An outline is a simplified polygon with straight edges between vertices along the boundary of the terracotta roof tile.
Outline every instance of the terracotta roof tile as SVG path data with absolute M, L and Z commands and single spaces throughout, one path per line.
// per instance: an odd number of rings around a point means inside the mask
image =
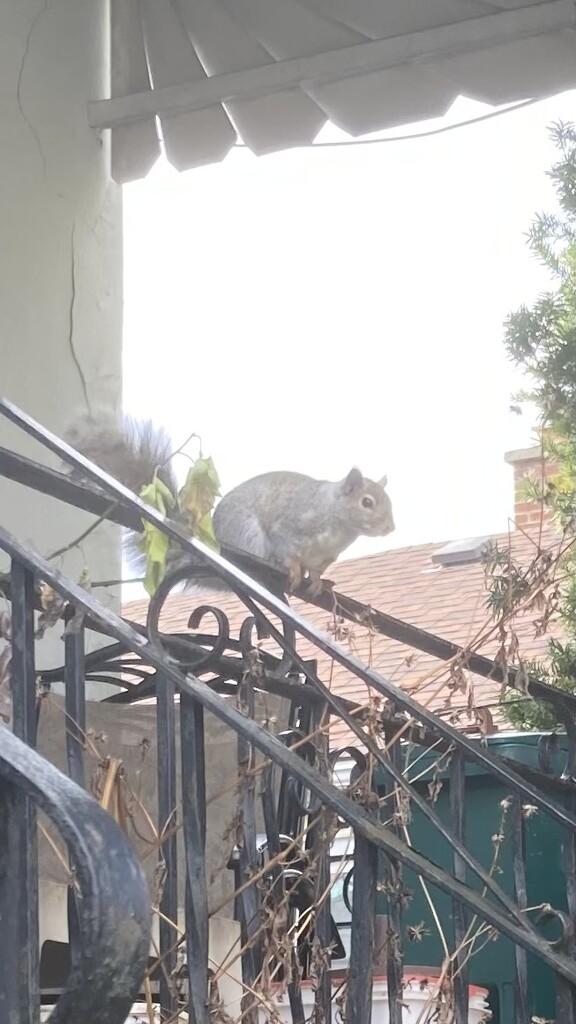
M 402 620 L 463 646 L 470 644 L 490 626 L 484 570 L 482 563 L 436 567 L 430 558 L 443 544 L 425 544 L 335 563 L 325 575 L 334 581 L 336 590 Z M 367 627 L 346 623 L 347 639 L 340 642 L 385 677 L 403 689 L 413 692 L 417 699 L 442 715 L 450 715 L 454 709 L 466 709 L 469 693 L 450 692 L 448 672 L 436 658 L 376 633 L 371 636 Z M 367 703 L 367 686 L 339 665 L 334 665 L 303 638 L 297 647 L 304 657 L 317 657 L 320 677 L 337 693 L 351 700 Z M 166 602 L 161 620 L 161 627 L 165 632 L 186 631 L 191 610 L 199 603 L 209 603 L 211 596 L 186 593 L 170 597 Z M 560 626 L 554 622 L 546 636 L 535 638 L 534 622 L 537 612 L 518 616 L 514 623 L 524 657 L 544 657 L 550 636 L 561 636 Z M 511 545 L 515 558 L 525 566 L 535 557 L 539 536 L 518 532 L 493 538 L 500 546 Z M 474 707 L 497 705 L 500 685 L 483 678 L 469 676 Z M 246 615 L 246 609 L 235 596 L 217 594 L 213 601 L 227 613 L 234 636 Z M 324 632 L 334 632 L 331 617 L 326 611 L 300 601 L 294 601 L 293 606 Z M 123 612 L 127 618 L 140 622 L 146 621 L 147 600 L 126 603 Z M 498 649 L 498 638 L 491 634 L 478 650 L 487 657 L 494 657 Z M 335 723 L 331 733 L 331 743 L 347 742 L 349 738 L 345 727 Z M 554 534 L 549 530 L 540 538 L 543 548 L 554 544 Z M 465 714 L 457 724 L 463 727 L 471 726 L 471 717 Z

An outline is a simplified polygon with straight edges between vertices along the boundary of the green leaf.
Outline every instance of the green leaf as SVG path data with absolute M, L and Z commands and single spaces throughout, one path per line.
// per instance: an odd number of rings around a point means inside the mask
M 192 535 L 214 549 L 220 550 L 214 532 L 211 513 L 216 499 L 220 493 L 220 482 L 212 458 L 198 458 L 189 471 L 184 485 L 179 494 L 179 504 L 181 509 L 186 515 Z
M 143 520 L 143 535 L 139 542 L 139 546 L 146 556 L 146 572 L 144 582 L 144 586 L 148 594 L 152 597 L 165 576 L 166 568 L 166 560 L 171 541 L 155 525 Z M 142 501 L 154 508 L 163 515 L 169 515 L 176 506 L 176 499 L 167 486 L 156 475 L 152 482 L 142 488 L 139 495 Z
M 156 476 L 153 481 L 142 488 L 139 495 L 142 501 L 151 506 L 165 515 L 176 507 L 176 500 L 166 485 Z
M 197 525 L 204 516 L 211 511 L 220 492 L 220 482 L 212 458 L 199 458 L 189 470 L 186 481 L 179 495 L 179 503 L 182 510 L 188 514 L 193 524 Z
M 144 582 L 144 587 L 149 595 L 153 596 L 165 576 L 166 568 L 166 559 L 170 545 L 169 538 L 151 523 L 143 521 L 144 531 L 143 536 L 139 542 L 139 546 L 146 556 L 146 572 Z
M 219 552 L 219 545 L 215 536 L 211 514 L 208 513 L 198 522 L 196 535 L 198 539 L 210 547 Z

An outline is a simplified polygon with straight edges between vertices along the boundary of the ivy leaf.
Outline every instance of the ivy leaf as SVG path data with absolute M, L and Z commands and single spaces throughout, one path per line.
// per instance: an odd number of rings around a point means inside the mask
M 188 519 L 192 534 L 209 546 L 217 550 L 219 546 L 214 533 L 211 514 L 216 499 L 220 493 L 220 482 L 212 458 L 198 458 L 189 471 L 184 485 L 179 494 L 179 504 Z
M 180 506 L 190 517 L 194 525 L 198 525 L 201 519 L 212 510 L 214 503 L 220 492 L 220 482 L 212 458 L 199 458 L 190 469 L 185 483 L 179 495 Z
M 146 555 L 146 572 L 144 580 L 144 587 L 149 595 L 153 596 L 165 576 L 166 568 L 166 560 L 170 544 L 170 539 L 151 523 L 144 521 L 144 533 L 139 545 Z
M 198 523 L 196 535 L 199 540 L 216 551 L 219 552 L 219 545 L 215 536 L 211 514 L 207 513 Z
M 170 544 L 170 539 L 153 524 L 142 520 L 144 531 L 138 546 L 144 553 L 146 557 L 146 572 L 144 582 L 144 586 L 148 594 L 152 597 L 164 578 L 166 570 L 166 560 Z M 152 482 L 142 488 L 139 495 L 142 500 L 166 516 L 176 507 L 176 500 L 167 486 L 156 476 Z
M 165 515 L 176 507 L 176 500 L 167 486 L 156 476 L 153 481 L 142 488 L 139 494 L 140 499 Z

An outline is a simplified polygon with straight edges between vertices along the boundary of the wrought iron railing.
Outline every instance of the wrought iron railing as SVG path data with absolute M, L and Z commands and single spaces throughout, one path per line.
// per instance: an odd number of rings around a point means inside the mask
M 108 701 L 116 705 L 156 697 L 158 827 L 164 880 L 158 897 L 159 945 L 150 978 L 165 1021 L 185 1006 L 195 1024 L 207 1024 L 212 1012 L 206 838 L 210 825 L 206 775 L 205 716 L 207 712 L 236 735 L 240 809 L 231 871 L 235 880 L 235 913 L 241 925 L 243 1015 L 271 1014 L 269 1001 L 258 1002 L 264 971 L 286 981 L 293 1024 L 304 1020 L 300 976 L 314 977 L 316 1021 L 329 1021 L 332 1007 L 331 967 L 343 953 L 330 909 L 330 844 L 337 820 L 354 830 L 354 855 L 350 958 L 347 973 L 346 1021 L 365 1024 L 370 1020 L 377 901 L 381 893 L 387 901 L 386 963 L 390 1024 L 402 1024 L 404 939 L 407 902 L 406 871 L 450 899 L 450 948 L 436 1020 L 467 1024 L 468 1016 L 471 931 L 479 920 L 486 935 L 514 944 L 514 1024 L 530 1023 L 529 957 L 534 957 L 554 978 L 557 1024 L 576 1024 L 575 699 L 534 679 L 527 682 L 534 695 L 551 702 L 566 726 L 568 760 L 559 776 L 552 774 L 549 743 L 542 741 L 539 765 L 528 767 L 498 756 L 481 741 L 464 735 L 351 654 L 242 570 L 260 568 L 256 560 L 228 551 L 232 561 L 183 536 L 171 523 L 5 400 L 0 413 L 81 472 L 88 482 L 82 485 L 0 449 L 0 473 L 137 530 L 146 519 L 226 581 L 247 611 L 236 637 L 222 608 L 201 606 L 191 615 L 190 632 L 167 636 L 160 631 L 162 606 L 183 572 L 172 574 L 150 603 L 146 627 L 123 620 L 0 526 L 0 548 L 11 558 L 11 572 L 2 585 L 12 605 L 12 684 L 15 736 L 0 730 L 0 759 L 5 827 L 0 835 L 0 919 L 5 922 L 13 910 L 19 921 L 12 955 L 0 961 L 9 1024 L 34 1018 L 38 957 L 31 938 L 37 925 L 35 826 L 31 797 L 55 819 L 65 837 L 81 894 L 71 889 L 70 939 L 73 972 L 53 1019 L 121 1022 L 143 976 L 145 923 L 141 879 L 116 827 L 81 789 L 85 686 L 88 679 L 114 681 L 120 688 Z M 475 765 L 506 790 L 511 808 L 512 888 L 501 885 L 493 865 L 481 863 L 466 841 L 467 769 Z M 514 685 L 514 672 L 327 590 L 314 603 L 357 621 L 369 612 L 371 627 L 444 659 L 459 658 L 471 671 Z M 528 815 L 537 812 L 561 837 L 565 892 L 562 907 L 540 902 L 537 922 L 528 903 L 525 840 Z M 45 765 L 33 750 L 39 691 L 58 681 L 65 683 L 70 783 Z M 64 667 L 36 675 L 33 658 L 33 616 L 39 583 L 49 586 L 64 602 L 63 616 L 75 626 L 66 633 Z M 319 678 L 316 662 L 299 654 L 299 637 L 363 682 L 384 701 L 375 725 Z M 450 790 L 450 814 L 443 816 L 408 775 L 404 752 L 415 744 L 442 755 Z M 346 750 L 356 767 L 346 792 L 333 783 L 332 768 L 342 753 L 328 749 L 328 718 L 344 723 L 354 740 Z M 452 864 L 443 866 L 409 842 L 409 809 L 424 819 L 432 847 L 437 836 L 450 846 Z M 256 699 L 264 693 L 281 699 L 287 709 L 285 726 L 278 736 L 256 717 Z M 283 911 L 302 920 L 293 949 L 266 941 Z M 96 630 L 111 640 L 107 648 L 85 654 L 85 630 Z M 182 860 L 173 826 L 180 777 Z M 177 926 L 182 872 L 184 876 L 184 939 Z M 183 944 L 186 952 L 183 987 L 174 984 Z M 263 636 L 275 642 L 281 653 L 274 657 L 258 644 Z M 541 925 L 556 923 L 560 933 L 546 938 Z M 125 926 L 132 920 L 130 956 Z
M 137 994 L 147 958 L 150 910 L 148 889 L 141 869 L 123 832 L 82 787 L 79 736 L 68 732 L 69 779 L 36 752 L 37 691 L 34 661 L 34 571 L 14 557 L 11 574 L 11 618 L 10 625 L 13 731 L 0 726 L 0 928 L 2 936 L 0 963 L 0 1019 L 8 1024 L 38 1021 L 39 1003 L 37 809 L 49 817 L 66 843 L 74 878 L 69 889 L 68 912 L 71 969 L 52 1019 L 60 1024 L 81 1020 L 95 1024 L 112 1024 L 125 1019 Z M 67 640 L 67 709 L 74 720 L 81 722 L 83 713 L 80 636 Z

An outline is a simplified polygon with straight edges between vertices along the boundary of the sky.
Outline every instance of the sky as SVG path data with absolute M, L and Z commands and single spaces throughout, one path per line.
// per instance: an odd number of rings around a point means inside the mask
M 526 247 L 525 234 L 536 211 L 555 206 L 547 171 L 556 156 L 546 130 L 552 120 L 576 118 L 576 91 L 486 121 L 429 138 L 362 146 L 298 149 L 262 157 L 235 148 L 222 163 L 179 174 L 163 161 L 145 179 L 124 188 L 125 252 L 124 406 L 132 415 L 152 417 L 168 429 L 178 447 L 193 430 L 202 436 L 203 454 L 213 456 L 225 492 L 249 476 L 284 468 L 336 481 L 354 465 L 376 480 L 387 472 L 397 531 L 385 539 L 361 539 L 346 552 L 346 558 L 411 544 L 459 539 L 506 530 L 513 505 L 512 470 L 504 461 L 505 450 L 530 444 L 535 420 L 529 409 L 521 418 L 510 412 L 510 396 L 520 383 L 505 356 L 502 327 L 506 315 L 547 287 L 547 277 Z M 408 134 L 484 115 L 491 107 L 460 98 L 445 117 L 379 135 Z M 328 124 L 317 141 L 347 139 L 346 134 Z

